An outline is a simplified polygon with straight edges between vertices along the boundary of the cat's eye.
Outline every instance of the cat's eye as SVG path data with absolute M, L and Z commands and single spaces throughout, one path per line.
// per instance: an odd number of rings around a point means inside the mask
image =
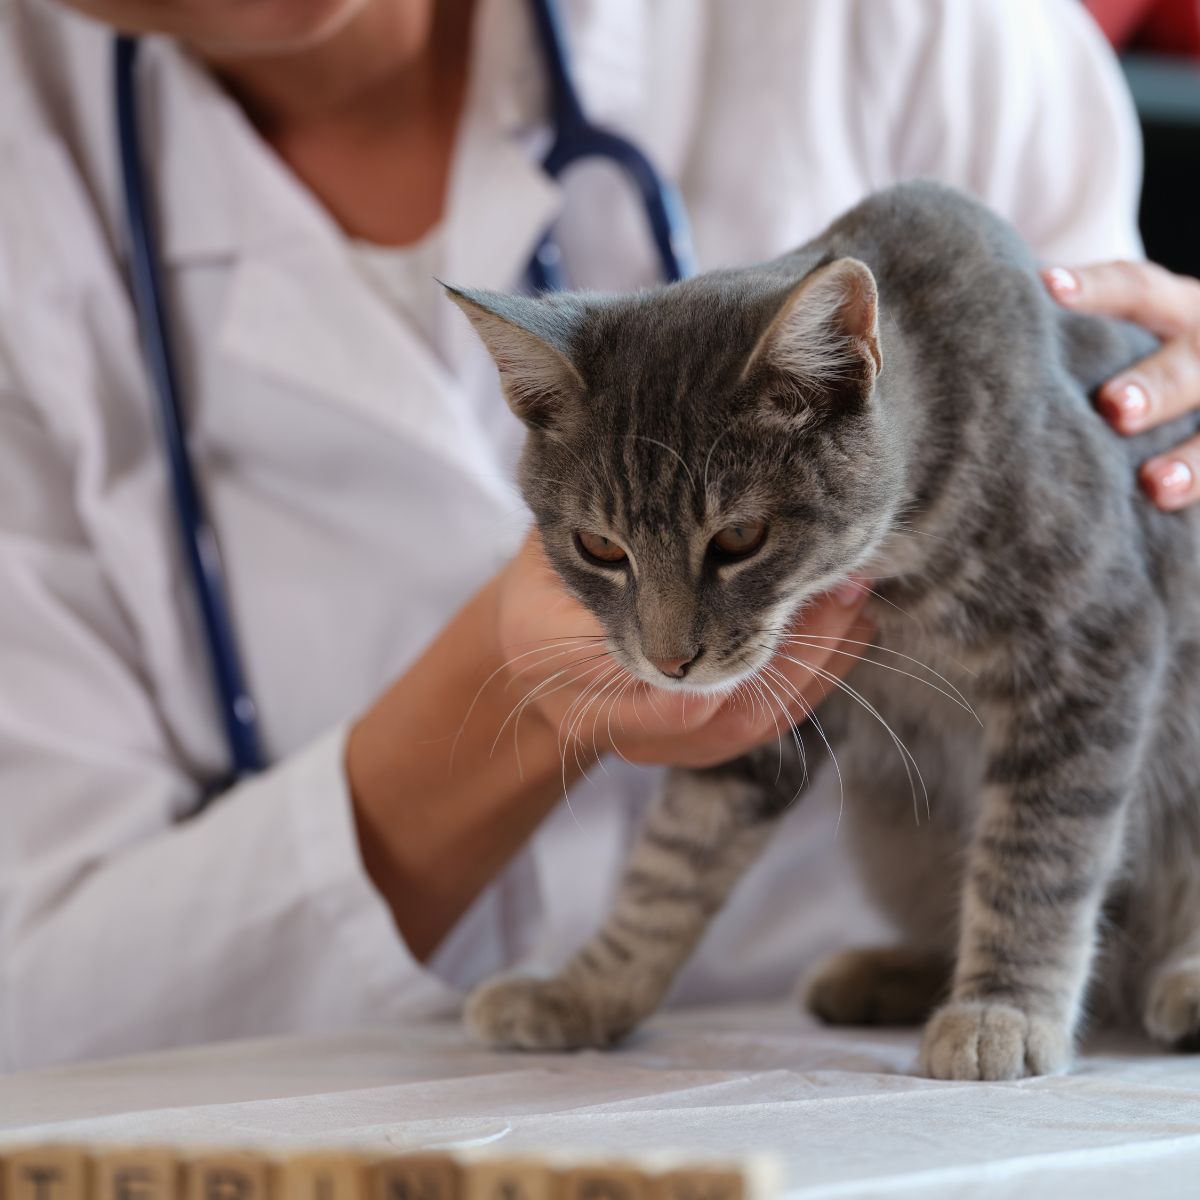
M 767 527 L 764 522 L 744 522 L 727 526 L 717 531 L 710 543 L 710 549 L 717 557 L 728 560 L 748 557 L 760 548 L 766 537 Z
M 616 566 L 626 561 L 627 553 L 618 543 L 599 534 L 585 531 L 578 531 L 575 536 L 576 544 L 584 558 L 606 567 Z

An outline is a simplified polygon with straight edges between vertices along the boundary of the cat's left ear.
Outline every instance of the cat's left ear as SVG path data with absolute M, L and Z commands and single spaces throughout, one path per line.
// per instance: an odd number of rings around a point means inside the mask
M 447 293 L 469 319 L 496 363 L 505 397 L 516 415 L 530 427 L 544 429 L 560 422 L 584 395 L 583 379 L 567 354 L 574 323 L 572 311 L 561 303 L 553 304 L 527 297 L 443 285 Z
M 779 397 L 786 408 L 790 402 L 797 406 L 796 415 L 822 397 L 850 394 L 864 397 L 869 394 L 882 367 L 878 327 L 878 300 L 875 279 L 867 266 L 856 258 L 839 258 L 814 270 L 783 296 L 779 308 L 753 350 L 743 376 L 763 367 L 793 383 L 790 398 Z

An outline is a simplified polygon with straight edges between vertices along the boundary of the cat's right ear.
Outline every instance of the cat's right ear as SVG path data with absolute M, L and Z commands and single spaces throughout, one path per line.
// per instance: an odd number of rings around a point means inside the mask
M 447 293 L 469 319 L 496 363 L 505 397 L 515 414 L 531 428 L 546 429 L 557 423 L 583 398 L 584 381 L 566 353 L 570 332 L 570 319 L 565 312 L 532 298 L 472 289 L 462 289 L 443 284 Z
M 780 304 L 747 361 L 743 377 L 764 369 L 787 384 L 773 392 L 774 408 L 790 419 L 806 421 L 819 405 L 867 399 L 883 366 L 879 342 L 877 288 L 870 269 L 858 259 L 843 257 L 819 266 L 780 297 Z

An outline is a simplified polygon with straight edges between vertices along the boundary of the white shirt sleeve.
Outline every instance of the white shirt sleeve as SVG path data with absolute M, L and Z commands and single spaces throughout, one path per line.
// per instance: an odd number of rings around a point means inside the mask
M 233 789 L 195 819 L 179 820 L 195 801 L 200 787 L 178 763 L 139 668 L 135 639 L 73 512 L 71 475 L 60 449 L 13 391 L 0 344 L 0 784 L 0 1069 L 205 1040 L 386 1019 L 445 1004 L 445 988 L 410 957 L 362 867 L 342 763 L 344 731 L 338 728 L 264 774 Z
M 1045 260 L 1075 263 L 1143 254 L 1135 220 L 1141 181 L 1141 138 L 1132 102 L 1111 49 L 1078 0 L 909 0 L 883 5 L 859 0 L 857 13 L 863 48 L 865 120 L 884 122 L 888 170 L 893 178 L 932 177 L 964 188 L 1010 219 Z

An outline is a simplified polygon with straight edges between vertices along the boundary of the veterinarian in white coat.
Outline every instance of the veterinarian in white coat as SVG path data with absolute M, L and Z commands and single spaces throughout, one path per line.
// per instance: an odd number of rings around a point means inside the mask
M 346 233 L 235 96 L 169 38 L 143 44 L 141 105 L 191 442 L 228 571 L 238 637 L 272 766 L 185 820 L 226 759 L 194 605 L 181 557 L 122 258 L 109 74 L 111 29 L 49 0 L 0 0 L 0 1062 L 5 1068 L 215 1038 L 384 1022 L 455 1003 L 459 989 L 508 964 L 557 961 L 586 935 L 602 908 L 654 773 L 609 762 L 546 819 L 446 934 L 414 955 L 363 859 L 364 820 L 347 785 L 347 731 L 520 547 L 527 519 L 509 481 L 522 430 L 501 401 L 490 362 L 432 278 L 501 289 L 517 288 L 536 238 L 562 209 L 561 239 L 574 279 L 593 288 L 628 288 L 654 279 L 654 257 L 620 183 L 588 171 L 557 187 L 537 168 L 542 80 L 521 0 L 477 0 L 467 79 L 441 214 L 414 246 L 387 249 Z M 593 117 L 628 132 L 685 194 L 702 267 L 749 262 L 790 249 L 872 189 L 905 177 L 933 176 L 976 193 L 1014 221 L 1044 257 L 1076 262 L 1136 256 L 1137 128 L 1112 58 L 1074 0 L 754 0 L 585 0 L 567 5 L 580 85 Z M 854 938 L 868 922 L 833 835 L 834 807 L 816 799 L 793 814 L 711 933 L 677 991 L 685 999 L 779 994 L 816 952 Z M 392 778 L 398 839 L 423 802 Z

